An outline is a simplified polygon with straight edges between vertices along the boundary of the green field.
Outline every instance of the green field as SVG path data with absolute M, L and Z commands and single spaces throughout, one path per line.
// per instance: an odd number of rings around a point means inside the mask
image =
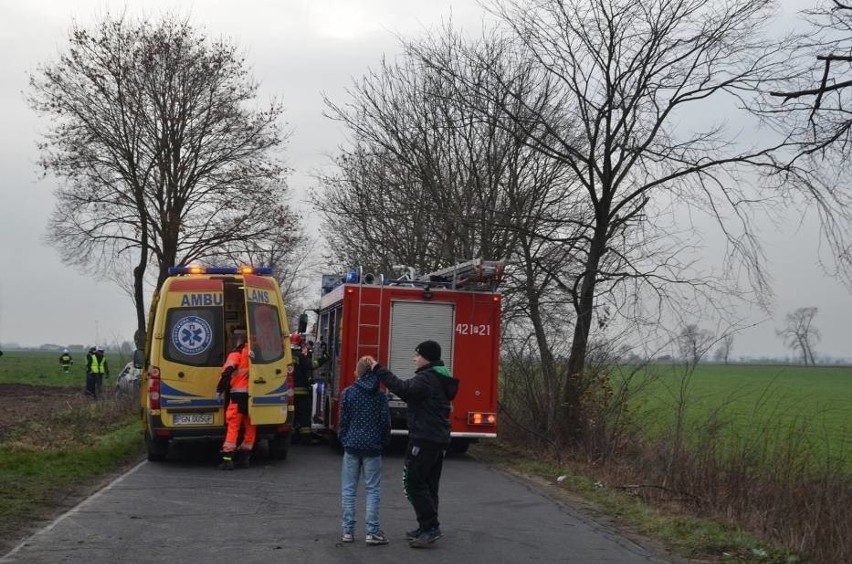
M 73 353 L 73 363 L 68 374 L 64 373 L 59 363 L 60 352 L 28 351 L 4 351 L 4 355 L 0 359 L 0 384 L 16 384 L 21 383 L 37 385 L 62 386 L 79 386 L 82 390 L 85 385 L 85 352 Z M 113 382 L 124 366 L 130 360 L 129 355 L 107 352 L 106 356 Z
M 650 372 L 634 379 L 631 385 L 640 384 L 632 409 L 647 433 L 658 436 L 669 433 L 674 427 L 678 404 L 682 401 L 686 435 L 699 436 L 699 430 L 715 426 L 730 441 L 751 441 L 755 444 L 777 445 L 785 441 L 803 441 L 813 454 L 815 461 L 842 460 L 847 470 L 852 474 L 852 367 L 810 367 L 781 365 L 701 364 L 689 375 L 681 365 L 651 365 Z

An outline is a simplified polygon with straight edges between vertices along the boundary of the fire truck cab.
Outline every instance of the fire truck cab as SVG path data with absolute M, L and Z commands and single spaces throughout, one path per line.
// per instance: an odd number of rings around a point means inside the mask
M 249 392 L 249 414 L 257 429 L 258 443 L 266 443 L 270 457 L 285 458 L 289 447 L 292 416 L 292 362 L 286 313 L 279 286 L 270 269 L 246 267 L 174 267 L 158 292 L 153 295 L 147 332 L 140 396 L 143 428 L 149 461 L 165 460 L 169 443 L 173 441 L 222 441 L 225 433 L 224 405 L 216 399 L 216 388 L 224 361 L 231 347 L 236 333 L 243 332 L 250 347 Z
M 498 379 L 501 317 L 501 296 L 495 291 L 503 275 L 503 262 L 474 260 L 418 277 L 411 271 L 400 278 L 386 279 L 382 276 L 352 272 L 343 277 L 325 275 L 314 337 L 328 354 L 330 360 L 316 371 L 312 419 L 314 432 L 337 435 L 340 399 L 343 390 L 355 381 L 354 371 L 357 359 L 370 354 L 400 378 L 406 379 L 415 376 L 414 349 L 421 341 L 432 339 L 441 345 L 443 360 L 454 376 L 460 380 L 459 392 L 452 405 L 451 420 L 452 452 L 465 452 L 471 442 L 497 436 Z M 407 435 L 406 403 L 391 394 L 392 435 Z

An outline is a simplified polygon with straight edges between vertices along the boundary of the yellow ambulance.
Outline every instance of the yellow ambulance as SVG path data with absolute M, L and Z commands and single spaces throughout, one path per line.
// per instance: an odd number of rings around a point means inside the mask
M 225 430 L 224 407 L 216 398 L 216 385 L 235 333 L 246 331 L 250 348 L 249 393 L 249 414 L 258 431 L 257 448 L 268 448 L 269 457 L 284 459 L 287 454 L 293 417 L 292 386 L 293 369 L 286 312 L 279 286 L 269 268 L 241 267 L 195 267 L 171 267 L 167 280 L 153 297 L 148 325 L 140 396 L 143 428 L 148 457 L 152 462 L 165 460 L 170 442 L 185 441 L 223 441 Z

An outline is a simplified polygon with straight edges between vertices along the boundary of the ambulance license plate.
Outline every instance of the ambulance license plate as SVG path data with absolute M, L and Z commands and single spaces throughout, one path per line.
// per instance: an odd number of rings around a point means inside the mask
M 209 425 L 213 423 L 214 417 L 212 413 L 201 413 L 199 414 L 177 414 L 173 415 L 173 425 Z

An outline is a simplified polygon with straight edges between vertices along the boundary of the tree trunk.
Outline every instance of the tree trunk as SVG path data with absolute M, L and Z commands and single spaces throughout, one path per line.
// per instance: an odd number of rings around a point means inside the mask
M 590 331 L 593 315 L 594 300 L 598 269 L 605 247 L 605 228 L 598 226 L 590 248 L 578 300 L 575 304 L 576 324 L 567 369 L 567 375 L 563 398 L 564 417 L 565 429 L 570 439 L 575 441 L 581 438 L 584 432 L 583 416 L 581 412 L 581 395 L 583 391 L 582 383 Z
M 141 336 L 145 334 L 146 328 L 146 318 L 144 300 L 144 275 L 146 271 L 148 259 L 148 253 L 147 238 L 143 233 L 143 243 L 140 250 L 140 255 L 139 262 L 133 271 L 134 297 L 134 301 L 137 319 L 137 332 L 134 337 L 135 345 L 139 350 L 144 346 L 144 342 L 140 344 Z

